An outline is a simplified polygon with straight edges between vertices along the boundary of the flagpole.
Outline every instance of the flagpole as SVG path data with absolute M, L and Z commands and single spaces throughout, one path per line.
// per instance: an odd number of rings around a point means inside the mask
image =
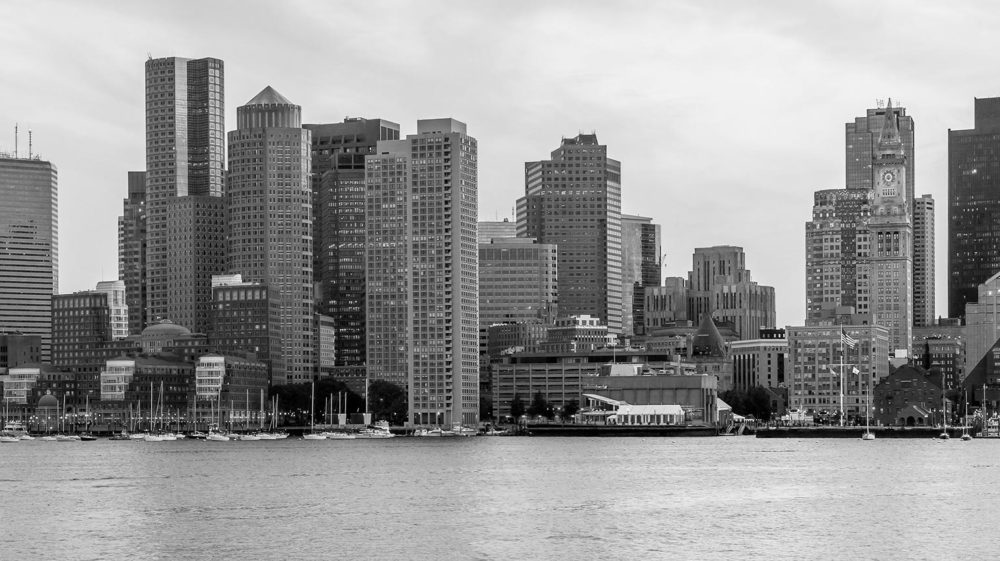
M 842 348 L 840 366 L 840 426 L 843 427 L 844 423 L 844 361 L 845 347 L 846 343 L 843 337 L 844 329 L 841 323 L 841 346 Z

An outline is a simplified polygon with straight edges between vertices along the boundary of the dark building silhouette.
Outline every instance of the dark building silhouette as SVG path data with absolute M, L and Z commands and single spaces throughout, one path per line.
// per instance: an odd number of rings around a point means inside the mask
M 965 318 L 965 303 L 976 301 L 978 286 L 1000 271 L 1000 195 L 1000 98 L 974 99 L 974 128 L 966 130 L 949 130 L 948 215 L 948 311 L 949 317 Z

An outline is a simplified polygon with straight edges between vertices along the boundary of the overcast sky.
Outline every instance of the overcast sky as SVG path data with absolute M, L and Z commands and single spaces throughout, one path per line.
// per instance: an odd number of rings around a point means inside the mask
M 915 194 L 932 194 L 937 202 L 937 315 L 946 315 L 947 130 L 972 128 L 973 97 L 999 96 L 1000 10 L 991 2 L 628 2 L 260 1 L 61 2 L 29 0 L 0 3 L 0 150 L 13 150 L 14 122 L 21 123 L 21 151 L 26 151 L 28 127 L 34 131 L 34 151 L 58 166 L 60 198 L 60 292 L 90 289 L 100 280 L 117 278 L 117 221 L 127 189 L 127 171 L 145 169 L 144 63 L 148 56 L 217 57 L 225 62 L 226 130 L 235 129 L 235 111 L 268 84 L 302 107 L 304 123 L 338 122 L 351 115 L 400 122 L 403 135 L 415 132 L 416 119 L 450 116 L 465 122 L 479 144 L 480 219 L 512 218 L 512 206 L 523 191 L 523 162 L 547 158 L 564 137 L 592 131 L 622 165 L 623 211 L 650 217 L 662 225 L 666 276 L 687 276 L 694 247 L 737 245 L 744 247 L 754 281 L 776 287 L 778 325 L 801 325 L 804 320 L 804 223 L 810 219 L 813 191 L 845 186 L 844 124 L 887 97 L 902 103 L 916 123 Z

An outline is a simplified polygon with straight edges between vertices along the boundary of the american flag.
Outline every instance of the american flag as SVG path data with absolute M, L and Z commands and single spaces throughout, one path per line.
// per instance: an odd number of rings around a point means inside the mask
M 842 344 L 846 345 L 852 349 L 855 347 L 858 342 L 858 340 L 854 338 L 847 334 L 845 329 L 842 326 L 841 340 Z

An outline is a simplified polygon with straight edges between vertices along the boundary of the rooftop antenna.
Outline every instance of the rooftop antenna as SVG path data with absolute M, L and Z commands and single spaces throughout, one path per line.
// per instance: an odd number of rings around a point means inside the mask
M 17 159 L 18 157 L 18 123 L 15 123 L 15 143 L 14 158 Z
M 28 159 L 32 158 L 33 145 L 32 136 L 32 131 L 30 128 L 28 132 L 29 134 L 29 148 Z

